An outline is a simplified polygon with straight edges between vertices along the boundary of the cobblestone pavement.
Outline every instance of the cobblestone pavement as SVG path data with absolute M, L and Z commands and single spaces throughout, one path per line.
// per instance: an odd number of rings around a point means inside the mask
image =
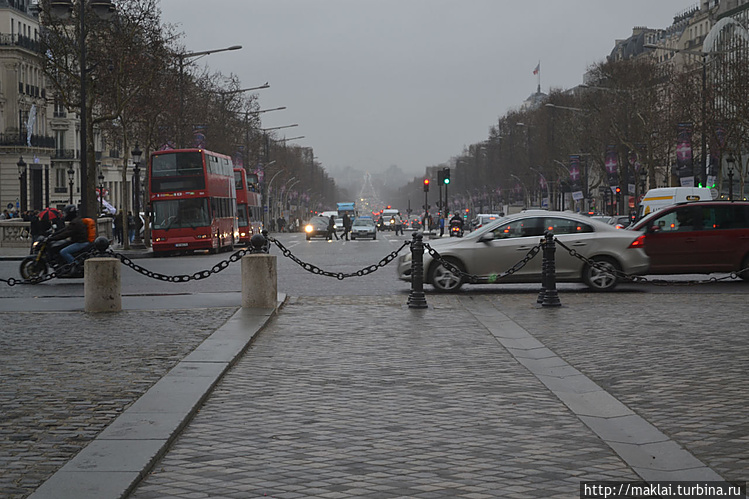
M 263 331 L 247 353 L 221 381 L 199 413 L 131 497 L 139 499 L 178 497 L 292 497 L 409 497 L 418 498 L 449 497 L 483 498 L 488 497 L 577 497 L 580 480 L 637 480 L 637 475 L 527 370 L 520 365 L 454 297 L 429 296 L 430 310 L 417 311 L 404 308 L 404 297 L 303 297 L 291 302 Z
M 536 311 L 525 295 L 503 295 L 495 300 L 495 306 L 533 334 L 541 342 L 685 448 L 727 480 L 746 481 L 749 477 L 749 387 L 749 341 L 745 295 L 663 294 L 583 294 L 562 295 L 563 308 Z
M 217 308 L 152 312 L 135 311 L 96 315 L 69 312 L 41 313 L 0 313 L 0 460 L 0 498 L 24 498 L 69 460 L 162 376 L 235 312 L 237 308 Z

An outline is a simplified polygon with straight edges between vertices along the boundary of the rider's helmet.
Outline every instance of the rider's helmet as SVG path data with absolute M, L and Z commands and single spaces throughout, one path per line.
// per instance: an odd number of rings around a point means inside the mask
M 76 206 L 71 204 L 66 206 L 63 209 L 64 220 L 67 221 L 71 221 L 75 218 L 76 218 L 78 214 L 78 210 Z

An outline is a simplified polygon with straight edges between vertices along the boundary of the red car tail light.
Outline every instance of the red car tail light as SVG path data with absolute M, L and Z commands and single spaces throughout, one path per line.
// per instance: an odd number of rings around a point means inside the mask
M 645 234 L 643 234 L 639 236 L 627 247 L 630 248 L 644 248 L 645 244 Z

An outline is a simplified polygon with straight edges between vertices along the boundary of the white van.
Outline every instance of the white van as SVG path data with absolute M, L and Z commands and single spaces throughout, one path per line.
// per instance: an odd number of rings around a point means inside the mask
M 664 188 L 657 188 L 648 190 L 641 202 L 639 207 L 638 220 L 647 215 L 664 207 L 683 202 L 712 200 L 717 199 L 718 195 L 716 190 L 707 188 L 689 187 L 668 187 Z

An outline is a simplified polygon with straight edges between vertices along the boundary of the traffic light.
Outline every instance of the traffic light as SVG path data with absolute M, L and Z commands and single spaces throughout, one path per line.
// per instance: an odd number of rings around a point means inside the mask
M 443 184 L 444 180 L 444 170 L 442 169 L 440 170 L 438 170 L 437 172 L 438 188 L 439 186 L 439 185 Z
M 443 169 L 443 183 L 446 185 L 450 184 L 450 168 L 448 167 Z
M 429 179 L 424 179 L 423 184 L 424 193 L 429 191 L 429 183 L 430 183 Z
M 620 187 L 616 187 L 616 194 L 620 194 L 621 193 L 621 189 Z

